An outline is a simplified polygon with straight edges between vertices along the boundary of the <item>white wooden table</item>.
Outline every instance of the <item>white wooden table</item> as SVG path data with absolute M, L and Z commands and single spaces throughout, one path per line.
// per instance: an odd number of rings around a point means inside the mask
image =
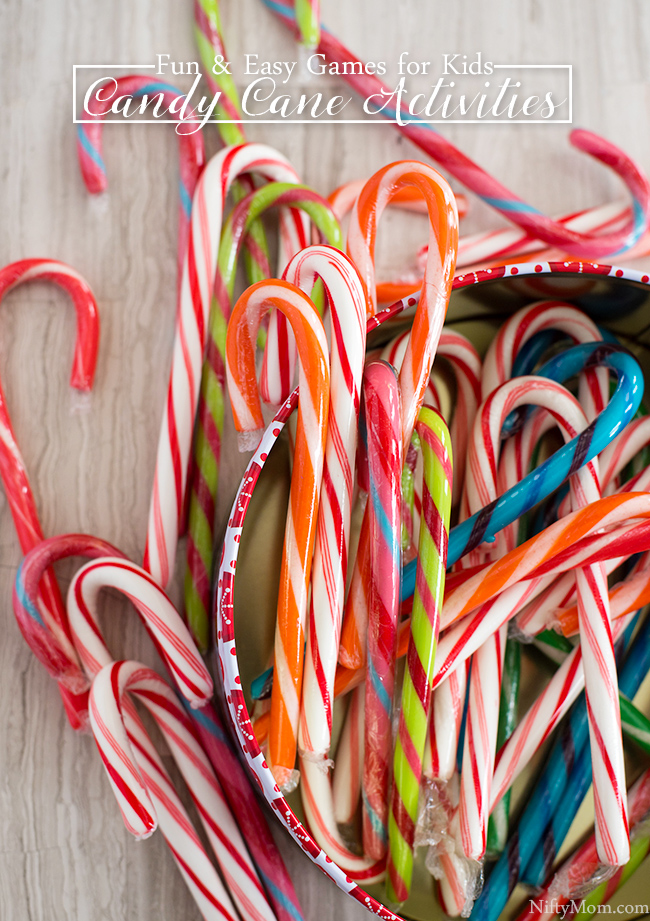
M 158 126 L 113 126 L 104 132 L 110 191 L 101 201 L 90 200 L 77 169 L 71 109 L 71 76 L 73 63 L 147 63 L 159 52 L 184 61 L 196 60 L 190 2 L 140 0 L 27 2 L 0 7 L 1 179 L 0 257 L 2 264 L 24 257 L 47 256 L 70 262 L 90 281 L 101 309 L 102 337 L 96 381 L 89 411 L 75 415 L 67 382 L 74 335 L 74 315 L 65 297 L 50 286 L 34 285 L 8 297 L 0 319 L 0 365 L 8 403 L 32 481 L 46 535 L 83 530 L 111 540 L 135 560 L 141 560 L 158 430 L 168 375 L 175 301 L 176 141 L 172 131 Z M 69 730 L 56 689 L 21 639 L 11 611 L 11 588 L 21 555 L 4 495 L 0 492 L 0 593 L 4 627 L 0 658 L 0 918 L 15 921 L 193 919 L 199 917 L 160 836 L 139 845 L 125 832 L 91 739 Z M 404 48 L 421 61 L 446 52 L 476 53 L 504 62 L 573 63 L 575 123 L 614 139 L 650 171 L 650 8 L 639 0 L 546 0 L 459 0 L 455 3 L 375 0 L 324 0 L 324 19 L 362 58 L 394 59 Z M 442 130 L 466 152 L 547 214 L 561 213 L 621 197 L 621 188 L 608 171 L 568 148 L 566 126 L 449 125 Z M 345 180 L 366 176 L 389 161 L 419 154 L 389 126 L 262 125 L 250 127 L 250 139 L 266 141 L 288 154 L 305 181 L 326 194 Z M 231 55 L 236 60 L 248 51 L 279 60 L 295 57 L 291 39 L 257 0 L 223 0 L 224 29 Z M 364 911 L 337 890 L 279 833 L 308 921 L 363 918 Z M 105 598 L 103 622 L 116 655 L 155 661 L 140 626 L 120 598 Z M 379 241 L 381 272 L 403 268 L 426 235 L 424 222 L 390 217 Z M 232 450 L 227 453 L 220 511 L 229 503 L 242 460 Z M 473 198 L 465 231 L 503 223 Z M 178 600 L 182 569 L 179 565 L 172 595 Z M 67 587 L 72 568 L 61 566 L 62 586 Z M 213 129 L 208 138 L 210 153 L 219 146 Z

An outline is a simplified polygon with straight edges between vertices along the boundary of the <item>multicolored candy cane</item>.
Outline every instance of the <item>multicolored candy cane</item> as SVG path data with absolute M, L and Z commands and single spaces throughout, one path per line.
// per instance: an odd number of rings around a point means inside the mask
M 217 261 L 214 296 L 209 318 L 206 356 L 204 360 L 198 404 L 189 513 L 185 605 L 186 617 L 201 652 L 209 647 L 209 611 L 211 583 L 210 577 L 214 543 L 215 512 L 224 417 L 226 329 L 230 314 L 239 252 L 249 230 L 265 211 L 272 207 L 280 207 L 285 215 L 289 206 L 292 214 L 300 211 L 311 220 L 326 241 L 340 248 L 342 241 L 340 227 L 327 202 L 311 190 L 296 183 L 273 182 L 252 193 L 236 205 L 223 228 Z
M 394 691 L 398 621 L 400 608 L 401 552 L 400 539 L 401 521 L 402 427 L 399 389 L 396 372 L 392 366 L 383 362 L 370 362 L 364 373 L 364 414 L 369 472 L 370 540 L 370 588 L 368 602 L 368 661 L 365 694 L 365 738 L 363 772 L 363 846 L 365 854 L 374 859 L 381 859 L 386 852 L 392 748 L 392 708 Z
M 364 71 L 362 62 L 330 32 L 323 28 L 318 49 L 328 62 L 348 63 L 340 72 L 343 79 L 365 98 L 375 97 L 383 103 L 381 113 L 417 146 L 484 201 L 533 237 L 550 245 L 559 247 L 579 258 L 598 259 L 618 254 L 635 244 L 647 227 L 650 210 L 650 184 L 635 162 L 614 145 L 593 133 L 579 129 L 572 131 L 570 138 L 571 144 L 608 166 L 620 176 L 632 196 L 632 207 L 623 227 L 607 234 L 579 233 L 545 216 L 524 202 L 478 166 L 429 125 L 409 120 L 400 123 L 395 109 L 385 103 L 394 94 L 377 77 Z M 295 28 L 295 18 L 291 0 L 263 0 L 264 4 L 290 28 Z M 361 73 L 349 74 L 350 62 L 359 62 Z
M 295 891 L 260 806 L 225 727 L 212 704 L 208 703 L 198 709 L 186 708 L 196 733 L 224 791 L 231 809 L 244 836 L 278 921 L 300 921 L 302 915 Z M 19 622 L 38 618 L 36 600 L 43 575 L 53 563 L 71 556 L 101 557 L 112 556 L 122 557 L 121 552 L 104 541 L 80 534 L 60 536 L 43 541 L 27 554 L 19 568 L 14 588 L 14 610 Z
M 295 336 L 300 359 L 299 369 L 300 403 L 294 454 L 292 482 L 281 570 L 269 741 L 269 757 L 280 789 L 289 789 L 297 783 L 294 771 L 302 684 L 305 621 L 326 437 L 329 402 L 329 374 L 328 347 L 322 321 L 311 300 L 299 289 L 286 281 L 260 282 L 244 292 L 234 307 L 228 329 L 226 366 L 230 399 L 235 423 L 244 447 L 255 445 L 263 422 L 255 370 L 254 337 L 265 312 L 274 306 L 287 315 Z
M 184 262 L 168 393 L 159 439 L 143 565 L 163 587 L 170 581 L 177 547 L 179 524 L 183 513 L 193 428 L 199 392 L 200 376 L 215 275 L 225 199 L 234 179 L 243 172 L 254 172 L 281 181 L 294 181 L 295 173 L 289 163 L 277 151 L 263 145 L 246 145 L 224 150 L 211 159 L 202 174 L 195 190 L 187 252 Z
M 424 458 L 424 479 L 417 577 L 411 624 L 411 634 L 402 694 L 402 703 L 394 757 L 393 784 L 388 830 L 387 894 L 392 901 L 403 902 L 408 895 L 412 876 L 414 835 L 423 757 L 426 741 L 434 663 L 444 591 L 452 485 L 452 466 L 451 441 L 446 425 L 438 413 L 425 407 L 420 411 L 417 426 Z
M 379 219 L 391 198 L 402 188 L 412 187 L 418 190 L 427 204 L 430 223 L 430 248 L 420 296 L 408 344 L 401 366 L 399 379 L 402 401 L 403 453 L 407 453 L 416 418 L 427 387 L 436 350 L 441 333 L 452 285 L 458 236 L 458 218 L 454 195 L 446 182 L 434 169 L 416 161 L 399 161 L 380 170 L 366 183 L 357 200 L 351 214 L 347 245 L 348 254 L 359 270 L 366 296 L 367 313 L 371 316 L 376 313 L 376 296 L 374 254 Z M 365 634 L 367 621 L 368 523 L 366 517 L 363 524 L 347 602 L 341 638 L 340 663 L 350 668 L 358 668 L 363 664 L 365 655 Z
M 63 603 L 54 574 L 48 571 L 45 576 L 31 618 L 18 622 L 29 646 L 39 650 L 39 659 L 59 683 L 59 688 L 69 721 L 75 729 L 85 728 L 87 718 L 87 682 L 80 668 L 68 629 Z M 96 366 L 99 336 L 99 318 L 96 301 L 88 284 L 74 269 L 58 261 L 42 259 L 28 259 L 9 264 L 0 270 L 0 299 L 20 285 L 32 281 L 49 281 L 69 294 L 76 311 L 77 333 L 70 385 L 80 391 L 91 391 Z M 22 551 L 26 554 L 43 540 L 43 533 L 23 460 L 13 432 L 4 395 L 0 388 L 0 473 Z
M 168 104 L 182 97 L 182 92 L 172 85 L 140 75 L 129 75 L 110 79 L 96 89 L 87 106 L 89 116 L 97 119 L 90 123 L 86 117 L 77 127 L 77 153 L 83 180 L 89 192 L 95 195 L 104 192 L 108 186 L 107 172 L 103 157 L 102 140 L 103 120 L 116 99 L 122 96 L 131 96 L 136 99 L 144 97 L 153 100 L 156 96 Z M 205 163 L 203 136 L 199 129 L 191 133 L 178 132 L 180 160 L 180 179 L 179 184 L 180 200 L 178 230 L 178 271 L 179 287 L 189 236 L 192 201 L 197 182 Z M 193 112 L 188 108 L 185 118 L 191 117 Z M 180 120 L 176 112 L 173 117 Z
M 320 0 L 294 0 L 294 9 L 295 19 L 299 34 L 299 40 L 306 50 L 312 50 L 316 49 L 320 41 Z

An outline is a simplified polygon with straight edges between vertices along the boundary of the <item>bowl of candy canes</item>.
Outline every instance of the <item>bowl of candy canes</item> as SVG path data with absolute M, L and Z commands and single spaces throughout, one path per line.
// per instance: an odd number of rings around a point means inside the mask
M 599 882 L 613 890 L 650 849 L 645 817 L 650 809 L 650 772 L 639 773 L 638 750 L 650 751 L 650 722 L 633 702 L 650 668 L 650 621 L 638 614 L 650 600 L 650 456 L 650 421 L 643 404 L 644 374 L 650 371 L 649 276 L 596 263 L 533 261 L 455 273 L 457 213 L 452 193 L 434 169 L 408 161 L 384 168 L 362 188 L 352 206 L 346 253 L 325 244 L 306 247 L 290 260 L 281 280 L 254 284 L 236 303 L 229 321 L 225 362 L 234 422 L 251 457 L 227 522 L 216 581 L 215 616 L 216 648 L 226 704 L 248 769 L 280 821 L 305 852 L 340 888 L 381 916 L 499 918 L 518 882 L 542 894 L 521 904 L 532 918 L 576 898 L 598 905 Z M 386 307 L 377 304 L 373 257 L 378 218 L 389 197 L 410 186 L 425 200 L 431 223 L 421 287 Z M 290 330 L 283 389 L 265 360 L 258 382 L 255 339 L 266 315 Z M 559 852 L 591 783 L 595 802 L 582 846 L 558 863 Z M 260 395 L 277 394 L 267 427 Z

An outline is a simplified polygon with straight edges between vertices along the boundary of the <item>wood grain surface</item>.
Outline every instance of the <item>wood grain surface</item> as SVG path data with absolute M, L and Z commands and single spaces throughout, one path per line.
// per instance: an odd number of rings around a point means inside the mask
M 86 0 L 8 0 L 0 6 L 0 204 L 0 256 L 3 263 L 41 255 L 68 261 L 89 280 L 101 309 L 102 335 L 95 387 L 88 406 L 76 407 L 67 383 L 74 339 L 74 314 L 64 295 L 48 285 L 30 284 L 7 297 L 0 313 L 0 370 L 17 437 L 28 467 L 46 535 L 83 530 L 110 540 L 141 562 L 157 439 L 171 355 L 176 279 L 177 152 L 174 131 L 153 125 L 113 125 L 104 132 L 110 191 L 95 201 L 86 193 L 77 167 L 71 109 L 72 64 L 146 63 L 162 52 L 177 60 L 196 60 L 190 1 Z M 137 844 L 124 829 L 91 738 L 70 731 L 55 687 L 22 641 L 11 613 L 11 588 L 21 556 L 6 501 L 0 492 L 0 600 L 4 633 L 0 651 L 0 918 L 15 921 L 176 921 L 200 917 L 159 835 Z M 371 0 L 323 0 L 323 18 L 362 58 L 393 59 L 404 48 L 423 60 L 445 52 L 482 53 L 502 62 L 573 63 L 575 123 L 614 139 L 650 171 L 650 7 L 640 0 L 511 0 L 439 2 Z M 621 197 L 621 187 L 608 171 L 569 148 L 567 126 L 448 125 L 443 132 L 474 159 L 547 214 L 560 213 Z M 418 153 L 389 126 L 314 125 L 252 125 L 249 138 L 273 144 L 289 156 L 304 180 L 325 194 L 345 180 L 366 176 L 389 161 Z M 224 31 L 233 60 L 253 51 L 272 59 L 294 59 L 294 48 L 288 36 L 257 0 L 223 0 Z M 361 921 L 365 911 L 338 891 L 279 833 L 308 921 Z M 156 661 L 134 613 L 116 597 L 104 598 L 102 618 L 114 656 Z M 408 266 L 416 247 L 427 238 L 422 220 L 390 217 L 380 235 L 380 275 Z M 231 439 L 226 450 L 220 515 L 231 499 L 242 462 Z M 473 198 L 466 231 L 504 223 Z M 215 129 L 205 137 L 210 153 L 219 148 Z M 63 565 L 59 571 L 64 590 L 74 569 Z M 171 596 L 178 601 L 181 569 L 179 564 Z

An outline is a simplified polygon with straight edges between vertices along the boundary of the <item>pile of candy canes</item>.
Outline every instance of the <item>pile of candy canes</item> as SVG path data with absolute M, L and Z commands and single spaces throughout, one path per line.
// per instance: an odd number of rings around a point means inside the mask
M 622 736 L 650 754 L 650 721 L 631 703 L 650 667 L 650 618 L 638 613 L 650 600 L 650 424 L 642 403 L 644 377 L 635 359 L 613 336 L 570 303 L 540 300 L 514 314 L 500 327 L 484 357 L 459 331 L 443 326 L 455 273 L 519 259 L 634 257 L 647 253 L 650 184 L 634 163 L 612 144 L 586 132 L 573 132 L 573 144 L 615 169 L 632 195 L 632 205 L 614 203 L 552 220 L 531 209 L 426 125 L 399 127 L 423 152 L 518 226 L 458 239 L 458 218 L 467 206 L 433 167 L 413 159 L 388 165 L 365 182 L 348 182 L 326 198 L 305 186 L 282 153 L 244 138 L 235 86 L 226 71 L 215 80 L 210 63 L 224 48 L 215 0 L 196 0 L 197 39 L 208 79 L 222 94 L 219 127 L 225 147 L 206 164 L 202 133 L 181 134 L 176 337 L 158 448 L 142 567 L 103 540 L 79 533 L 45 539 L 2 393 L 0 471 L 24 557 L 15 582 L 14 609 L 22 635 L 57 684 L 71 727 L 92 731 L 126 826 L 137 837 L 147 837 L 159 826 L 204 918 L 300 921 L 297 896 L 214 697 L 214 682 L 202 658 L 212 645 L 215 607 L 222 641 L 235 639 L 237 548 L 251 495 L 272 446 L 288 425 L 292 470 L 279 585 L 275 639 L 269 670 L 254 682 L 251 747 L 260 752 L 278 795 L 298 788 L 311 838 L 353 886 L 386 881 L 385 900 L 394 906 L 409 898 L 416 847 L 423 848 L 445 912 L 496 921 L 518 881 L 544 890 L 521 918 L 607 901 L 650 850 L 650 768 L 627 790 Z M 91 389 L 99 344 L 98 308 L 89 286 L 70 266 L 31 258 L 0 270 L 0 297 L 24 281 L 49 280 L 69 293 L 77 313 L 77 336 L 71 386 Z M 97 620 L 97 595 L 109 586 L 131 600 L 167 668 L 167 678 L 134 661 L 113 661 Z M 375 277 L 374 254 L 379 219 L 388 204 L 429 215 L 429 240 L 409 274 L 381 284 Z M 225 407 L 230 405 L 242 448 L 254 453 L 235 500 L 224 544 L 215 544 L 215 514 Z M 330 61 L 356 59 L 330 32 L 320 32 L 317 2 L 272 2 L 273 11 Z M 78 158 L 89 193 L 100 194 L 107 184 L 100 140 L 109 102 L 94 109 L 95 122 L 79 125 Z M 138 703 L 156 720 L 190 793 L 213 855 L 208 854 L 137 712 Z M 530 650 L 544 656 L 554 674 L 525 714 L 518 707 L 521 659 Z M 595 805 L 595 832 L 560 868 L 555 857 L 592 782 Z M 544 763 L 518 816 L 509 817 L 510 786 L 548 739 Z M 188 533 L 184 615 L 165 594 L 185 525 Z M 119 93 L 178 99 L 179 90 L 135 75 L 117 78 Z M 50 566 L 72 555 L 90 559 L 74 576 L 64 603 Z M 263 215 L 278 209 L 278 268 L 272 270 Z M 240 252 L 252 285 L 233 301 Z M 382 90 L 376 77 L 346 77 L 364 95 Z M 338 744 L 332 749 L 334 707 L 344 716 Z

